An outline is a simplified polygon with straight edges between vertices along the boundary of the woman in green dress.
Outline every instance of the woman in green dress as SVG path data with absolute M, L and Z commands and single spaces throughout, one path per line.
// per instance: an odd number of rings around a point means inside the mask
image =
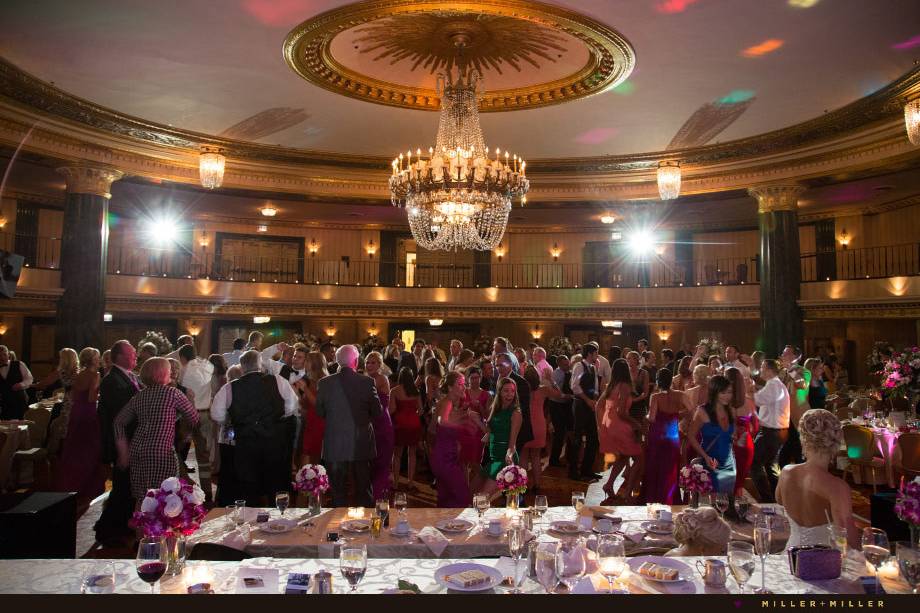
M 489 431 L 487 448 L 479 478 L 473 489 L 491 496 L 497 492 L 496 476 L 503 466 L 517 463 L 516 440 L 523 420 L 515 382 L 509 378 L 504 378 L 498 382 L 498 392 L 493 400 L 487 422 Z

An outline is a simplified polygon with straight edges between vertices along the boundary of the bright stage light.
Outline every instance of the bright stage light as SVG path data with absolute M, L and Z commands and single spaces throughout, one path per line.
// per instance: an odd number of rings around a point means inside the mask
M 654 248 L 656 242 L 654 234 L 650 230 L 644 229 L 637 229 L 627 236 L 627 245 L 631 253 L 635 255 L 640 255 L 650 253 Z
M 177 221 L 169 217 L 164 213 L 144 221 L 144 231 L 151 242 L 158 246 L 164 246 L 174 242 L 177 238 L 180 231 L 180 227 Z

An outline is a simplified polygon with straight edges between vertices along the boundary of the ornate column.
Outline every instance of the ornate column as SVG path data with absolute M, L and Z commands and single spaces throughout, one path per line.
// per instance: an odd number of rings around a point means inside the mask
M 111 183 L 123 177 L 122 171 L 100 166 L 73 165 L 57 168 L 66 178 L 67 187 L 61 253 L 61 282 L 64 292 L 59 304 L 56 326 L 56 348 L 71 347 L 78 351 L 90 345 L 103 351 L 103 317 L 105 309 L 105 290 L 108 236 L 108 207 Z
M 800 295 L 800 252 L 797 208 L 799 195 L 805 190 L 803 186 L 792 183 L 752 187 L 748 191 L 758 202 L 760 238 L 760 251 L 759 266 L 762 334 L 757 347 L 766 352 L 768 357 L 777 358 L 785 344 L 803 345 L 803 328 L 802 313 L 798 303 Z

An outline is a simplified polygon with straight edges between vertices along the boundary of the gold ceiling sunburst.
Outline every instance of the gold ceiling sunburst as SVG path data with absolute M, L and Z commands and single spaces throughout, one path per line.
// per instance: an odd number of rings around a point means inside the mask
M 465 37 L 465 60 L 487 77 L 478 107 L 482 112 L 527 109 L 566 102 L 609 90 L 628 78 L 635 64 L 635 53 L 630 43 L 619 32 L 600 22 L 570 10 L 530 0 L 491 0 L 465 1 L 437 0 L 365 0 L 322 13 L 296 26 L 285 38 L 282 51 L 286 62 L 297 74 L 314 85 L 346 96 L 385 105 L 432 111 L 440 110 L 441 101 L 435 89 L 390 81 L 345 64 L 347 59 L 333 57 L 333 40 L 348 32 L 357 35 L 357 55 L 376 53 L 370 66 L 412 62 L 410 72 L 420 69 L 434 74 L 451 66 L 457 37 Z M 532 68 L 536 77 L 530 85 L 491 90 L 487 73 L 501 74 L 506 65 L 517 72 Z M 571 51 L 566 45 L 576 45 L 585 63 L 548 79 L 538 73 Z M 356 41 L 349 39 L 349 51 Z

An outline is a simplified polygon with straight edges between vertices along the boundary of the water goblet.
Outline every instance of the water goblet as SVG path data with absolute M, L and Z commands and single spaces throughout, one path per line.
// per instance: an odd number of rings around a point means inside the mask
M 554 593 L 555 589 L 559 582 L 556 573 L 556 557 L 555 555 L 556 543 L 545 542 L 537 544 L 536 559 L 536 577 L 538 581 L 547 593 Z
M 750 543 L 739 541 L 733 541 L 729 543 L 728 554 L 729 569 L 732 575 L 739 587 L 740 592 L 743 594 L 745 585 L 755 571 L 754 546 Z
M 394 507 L 398 513 L 402 514 L 406 510 L 407 506 L 407 498 L 406 493 L 401 491 L 397 491 L 394 495 Z
M 910 586 L 914 595 L 920 593 L 920 564 L 920 547 L 909 542 L 900 541 L 896 543 L 896 556 L 900 572 L 904 579 Z
M 614 593 L 614 580 L 618 578 L 625 568 L 626 560 L 625 543 L 623 539 L 616 535 L 602 535 L 598 537 L 596 550 L 599 568 L 601 572 L 608 582 L 608 593 Z
M 81 580 L 81 594 L 94 594 L 113 593 L 115 588 L 115 566 L 113 561 L 94 561 L 92 564 L 84 565 Z
M 350 587 L 350 593 L 355 593 L 358 585 L 365 575 L 367 566 L 367 550 L 365 544 L 358 547 L 353 546 L 351 547 L 343 548 L 340 554 L 340 570 L 343 576 L 347 581 Z
M 284 491 L 276 493 L 275 500 L 275 504 L 280 513 L 282 517 L 289 506 L 289 502 L 290 500 L 288 492 Z
M 712 507 L 716 509 L 720 514 L 720 518 L 724 520 L 724 514 L 727 510 L 729 505 L 729 497 L 727 493 L 719 492 L 711 494 L 711 501 Z
M 876 592 L 878 592 L 880 587 L 880 581 L 878 573 L 880 566 L 886 562 L 890 556 L 890 546 L 886 532 L 878 528 L 867 527 L 863 529 L 861 541 L 862 551 L 864 556 L 869 563 L 873 566 L 876 580 Z
M 566 586 L 568 593 L 572 592 L 578 582 L 584 575 L 586 571 L 585 547 L 583 538 L 564 539 L 557 545 L 555 557 L 556 578 Z

